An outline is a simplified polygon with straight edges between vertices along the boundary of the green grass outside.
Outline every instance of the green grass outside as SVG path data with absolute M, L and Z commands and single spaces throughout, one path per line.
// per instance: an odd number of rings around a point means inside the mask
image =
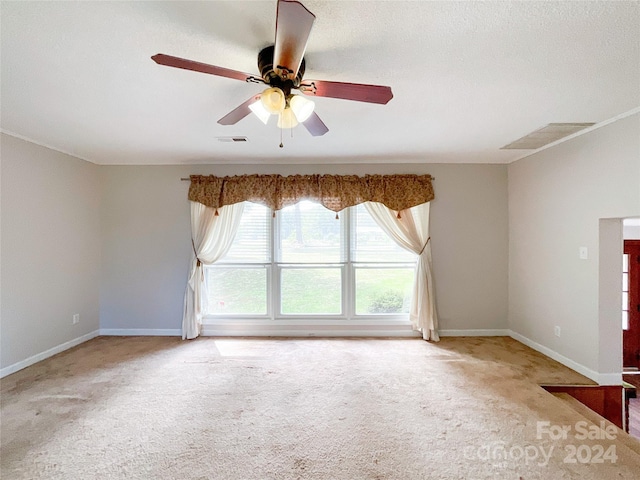
M 267 313 L 266 287 L 267 287 L 266 268 L 245 269 L 225 268 L 212 268 L 207 270 L 208 274 L 209 306 L 209 314 L 244 314 L 263 315 Z
M 397 297 L 400 303 L 393 313 L 408 313 L 409 309 L 409 302 L 414 274 L 413 270 L 408 269 L 390 268 L 388 269 L 356 269 L 356 314 L 364 314 L 383 313 L 385 312 L 375 311 L 375 306 L 378 305 L 390 296 Z
M 316 268 L 314 269 L 283 269 L 281 286 L 282 300 L 282 314 L 332 314 L 337 315 L 341 313 L 341 271 L 337 268 Z
M 286 269 L 282 269 L 282 310 L 284 314 L 340 314 L 341 302 L 340 269 L 327 268 L 306 268 Z M 209 314 L 232 314 L 265 315 L 267 310 L 266 287 L 266 269 L 208 268 L 209 293 Z M 356 314 L 393 313 L 408 313 L 410 295 L 413 278 L 413 270 L 395 268 L 383 269 L 356 269 Z M 392 311 L 381 309 L 380 305 L 387 307 L 391 302 Z

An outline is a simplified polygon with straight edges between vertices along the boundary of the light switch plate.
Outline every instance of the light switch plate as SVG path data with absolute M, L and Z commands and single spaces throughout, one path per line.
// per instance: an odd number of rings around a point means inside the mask
M 588 248 L 583 246 L 584 247 L 579 247 L 579 258 L 584 260 L 588 259 Z

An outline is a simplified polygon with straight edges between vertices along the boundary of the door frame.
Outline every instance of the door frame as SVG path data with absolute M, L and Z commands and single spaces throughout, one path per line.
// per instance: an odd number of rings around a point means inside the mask
M 640 372 L 640 240 L 624 239 L 623 254 L 630 255 L 628 264 L 629 280 L 629 303 L 628 307 L 629 315 L 628 319 L 629 325 L 629 330 L 623 330 L 623 369 L 628 368 L 637 368 Z

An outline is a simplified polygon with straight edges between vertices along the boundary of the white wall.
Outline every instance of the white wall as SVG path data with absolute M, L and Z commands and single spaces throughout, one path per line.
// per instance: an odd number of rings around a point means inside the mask
M 102 239 L 101 329 L 180 329 L 183 297 L 191 248 L 189 232 L 188 182 L 181 182 L 179 178 L 194 174 L 230 175 L 247 173 L 300 174 L 316 173 L 351 174 L 429 173 L 436 177 L 434 186 L 436 197 L 432 204 L 431 229 L 436 293 L 442 329 L 507 329 L 507 261 L 508 235 L 507 212 L 507 169 L 505 165 L 377 164 L 371 165 L 249 165 L 189 166 L 101 166 L 103 193 Z
M 640 219 L 637 218 L 633 219 L 623 219 L 623 239 L 640 239 Z
M 611 373 L 602 369 L 603 359 L 608 353 L 601 348 L 622 334 L 616 323 L 600 332 L 599 314 L 600 219 L 639 216 L 640 209 L 640 115 L 636 114 L 511 164 L 508 169 L 509 221 L 509 325 L 514 332 L 587 368 L 602 374 Z M 580 246 L 587 246 L 589 258 L 581 261 L 578 254 Z M 616 220 L 617 236 L 621 238 L 622 221 Z M 561 338 L 554 336 L 555 325 L 561 326 Z
M 1 171 L 1 259 L 1 322 L 0 327 L 1 345 L 0 368 L 8 367 L 96 331 L 99 327 L 100 197 L 99 167 L 89 163 L 1 133 L 0 144 L 2 158 Z M 80 323 L 72 326 L 72 315 L 80 313 Z

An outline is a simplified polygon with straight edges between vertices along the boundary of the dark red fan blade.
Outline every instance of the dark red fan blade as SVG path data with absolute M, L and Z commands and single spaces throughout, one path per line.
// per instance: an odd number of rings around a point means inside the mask
M 157 54 L 151 57 L 157 64 L 178 68 L 224 77 L 245 81 L 246 81 L 250 78 L 256 78 L 249 74 L 238 71 L 212 65 L 163 54 Z
M 312 136 L 321 136 L 328 132 L 328 128 L 326 126 L 317 114 L 314 111 L 311 116 L 306 120 L 302 123 Z
M 279 0 L 277 7 L 275 46 L 273 61 L 275 71 L 284 78 L 295 79 L 302 61 L 311 29 L 316 16 L 308 10 L 300 2 L 293 0 Z
M 236 108 L 220 119 L 217 123 L 224 125 L 233 125 L 251 113 L 249 106 L 254 103 L 260 99 L 260 95 L 255 95 Z
M 390 87 L 386 86 L 350 83 L 315 80 L 307 80 L 305 79 L 299 88 L 303 94 L 312 96 L 327 97 L 381 104 L 386 104 L 394 97 Z

